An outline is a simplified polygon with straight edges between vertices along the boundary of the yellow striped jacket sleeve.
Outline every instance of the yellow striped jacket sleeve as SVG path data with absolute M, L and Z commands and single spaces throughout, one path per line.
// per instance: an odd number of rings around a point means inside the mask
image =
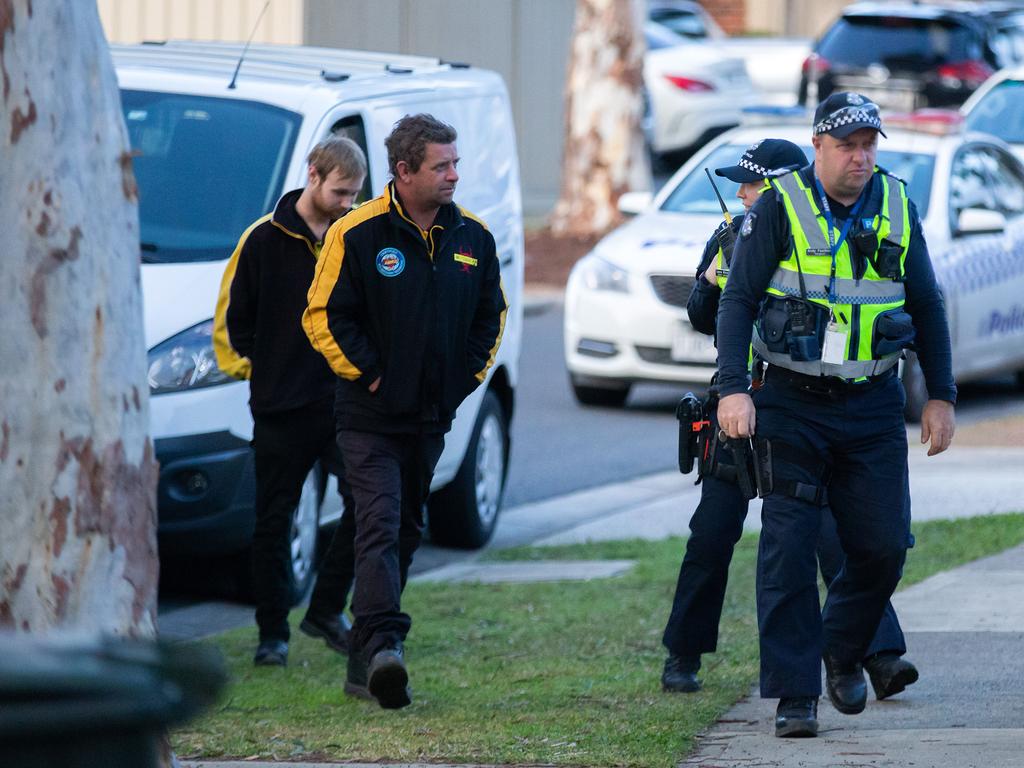
M 242 235 L 227 263 L 221 282 L 215 310 L 212 342 L 218 367 L 226 374 L 238 379 L 249 379 L 251 375 L 251 360 L 240 354 L 231 343 L 227 317 L 230 304 L 231 290 L 236 274 L 241 253 L 248 238 L 253 230 L 261 224 L 271 219 L 272 214 L 268 214 L 252 224 Z

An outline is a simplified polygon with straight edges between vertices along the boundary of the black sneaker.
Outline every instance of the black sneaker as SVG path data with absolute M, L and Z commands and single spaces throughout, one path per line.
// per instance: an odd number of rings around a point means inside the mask
M 262 640 L 259 644 L 253 659 L 254 665 L 259 666 L 286 666 L 288 654 L 288 642 L 281 640 Z
M 661 682 L 663 691 L 689 693 L 699 691 L 703 684 L 697 677 L 697 672 L 700 667 L 700 658 L 694 659 L 672 654 L 665 661 Z
M 914 665 L 895 653 L 879 653 L 864 661 L 864 668 L 868 673 L 871 684 L 878 700 L 882 700 L 902 692 L 907 686 L 916 682 L 919 677 L 918 671 Z
M 404 653 L 401 643 L 394 646 L 386 647 L 375 653 L 369 662 L 367 687 L 370 693 L 378 702 L 383 709 L 399 709 L 411 704 L 411 696 L 408 686 L 408 675 L 404 660 Z
M 346 680 L 344 684 L 344 692 L 354 697 L 374 702 L 374 697 L 370 694 L 367 684 L 368 675 L 367 666 L 362 654 L 358 652 L 350 652 L 348 656 Z
M 308 611 L 299 626 L 300 630 L 310 637 L 323 639 L 328 647 L 341 654 L 347 655 L 349 651 L 349 637 L 351 625 L 344 614 L 334 615 L 323 615 Z
M 788 738 L 815 737 L 818 731 L 817 712 L 818 697 L 791 697 L 779 699 L 775 721 L 775 736 Z

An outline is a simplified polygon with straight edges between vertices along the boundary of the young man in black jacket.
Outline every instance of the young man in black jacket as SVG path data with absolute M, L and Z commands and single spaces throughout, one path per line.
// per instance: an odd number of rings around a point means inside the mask
M 284 194 L 272 214 L 262 217 L 244 232 L 225 270 L 215 316 L 214 343 L 219 367 L 231 376 L 250 379 L 250 407 L 253 415 L 256 480 L 256 519 L 253 543 L 253 573 L 259 641 L 254 664 L 280 666 L 287 664 L 289 632 L 287 617 L 292 601 L 289 578 L 291 525 L 303 484 L 318 459 L 338 477 L 346 508 L 321 567 L 301 629 L 341 653 L 347 653 L 348 624 L 342 613 L 353 578 L 354 507 L 340 468 L 333 425 L 334 376 L 323 357 L 310 348 L 300 325 L 309 286 L 327 228 L 350 209 L 364 182 L 367 168 L 364 152 L 350 139 L 334 136 L 317 145 L 309 156 L 308 186 Z
M 338 438 L 356 507 L 356 582 L 352 606 L 355 619 L 345 692 L 375 699 L 385 708 L 401 708 L 411 703 L 402 645 L 412 623 L 399 601 L 423 527 L 423 505 L 457 406 L 485 379 L 501 340 L 507 309 L 493 237 L 482 222 L 452 202 L 458 177 L 455 129 L 426 114 L 402 117 L 386 140 L 391 180 L 383 195 L 365 204 L 330 229 L 309 293 L 303 324 L 310 342 L 326 359 L 338 377 L 336 407 Z

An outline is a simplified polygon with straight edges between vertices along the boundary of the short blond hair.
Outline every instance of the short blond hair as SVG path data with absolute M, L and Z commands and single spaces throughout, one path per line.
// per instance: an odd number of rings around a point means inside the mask
M 367 170 L 367 163 L 365 155 L 357 143 L 351 139 L 341 136 L 331 136 L 316 145 L 308 156 L 308 164 L 315 169 L 321 180 L 326 179 L 334 169 L 338 169 L 342 178 L 362 178 L 366 176 Z

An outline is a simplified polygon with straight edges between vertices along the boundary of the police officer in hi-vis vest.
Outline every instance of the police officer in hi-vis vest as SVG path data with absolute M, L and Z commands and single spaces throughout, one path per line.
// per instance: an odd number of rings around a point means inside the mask
M 735 460 L 724 445 L 715 452 L 714 466 L 701 475 L 701 499 L 690 521 L 690 531 L 662 644 L 669 650 L 661 680 L 664 691 L 679 693 L 695 692 L 702 687 L 697 675 L 701 665 L 701 654 L 715 652 L 729 569 L 735 545 L 741 536 L 749 502 L 734 478 Z M 721 225 L 709 239 L 697 271 L 697 278 L 686 308 L 691 324 L 696 331 L 714 336 L 721 291 L 727 283 L 733 245 L 741 227 L 743 215 Z M 714 170 L 717 175 L 739 184 L 736 197 L 742 201 L 745 211 L 749 211 L 767 187 L 765 179 L 798 169 L 807 163 L 803 150 L 791 141 L 769 138 L 753 144 L 734 165 Z M 879 700 L 895 695 L 917 680 L 918 673 L 914 665 L 902 657 L 906 651 L 905 639 L 891 603 L 886 609 L 863 662 Z M 824 506 L 817 550 L 822 577 L 828 585 L 838 573 L 844 560 L 831 511 Z M 711 412 L 711 429 L 718 428 Z
M 808 167 L 770 180 L 770 187 L 744 218 L 718 315 L 720 427 L 730 438 L 751 438 L 762 458 L 770 455 L 771 482 L 764 498 L 757 581 L 762 697 L 779 699 L 775 734 L 782 736 L 815 736 L 821 664 L 824 658 L 828 695 L 839 712 L 856 715 L 866 707 L 866 690 L 862 662 L 878 623 L 899 580 L 910 538 L 907 504 L 907 439 L 903 416 L 905 397 L 896 369 L 903 349 L 916 349 L 930 396 L 922 414 L 921 441 L 930 443 L 929 456 L 945 451 L 953 438 L 955 393 L 948 326 L 916 210 L 901 180 L 874 166 L 879 135 L 884 136 L 877 106 L 856 93 L 841 92 L 830 95 L 815 111 L 813 130 L 814 162 Z M 815 580 L 815 547 L 821 522 L 820 506 L 788 492 L 801 485 L 826 489 L 846 559 L 820 611 Z M 748 357 L 750 346 L 767 364 L 762 387 L 749 394 Z

